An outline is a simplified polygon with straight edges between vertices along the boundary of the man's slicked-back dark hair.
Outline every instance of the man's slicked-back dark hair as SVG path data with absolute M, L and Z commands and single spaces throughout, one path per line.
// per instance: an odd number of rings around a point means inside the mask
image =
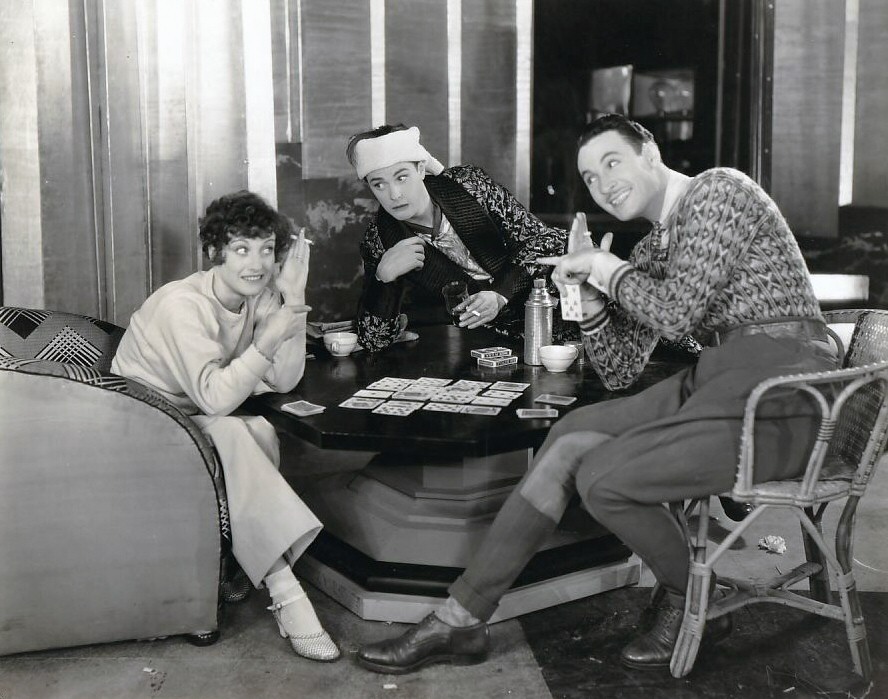
M 280 260 L 291 245 L 290 235 L 295 231 L 293 225 L 289 218 L 280 213 L 257 194 L 246 190 L 242 190 L 218 198 L 210 203 L 204 215 L 199 221 L 199 235 L 204 253 L 215 264 L 220 264 L 223 260 L 222 251 L 233 237 L 254 238 L 263 238 L 271 234 L 275 235 L 275 259 Z M 210 257 L 210 248 L 214 249 L 214 255 Z
M 603 114 L 587 125 L 580 135 L 578 141 L 578 149 L 582 147 L 595 137 L 610 131 L 616 131 L 640 153 L 645 143 L 655 143 L 653 135 L 642 125 L 620 114 Z
M 382 125 L 371 130 L 354 134 L 348 138 L 346 149 L 346 155 L 351 165 L 356 167 L 355 151 L 357 144 L 362 140 L 376 138 L 394 132 L 408 129 L 409 127 L 402 123 L 391 125 Z

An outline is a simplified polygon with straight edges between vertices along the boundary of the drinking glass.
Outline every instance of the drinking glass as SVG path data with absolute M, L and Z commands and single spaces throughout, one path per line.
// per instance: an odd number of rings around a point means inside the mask
M 468 290 L 466 282 L 462 281 L 452 281 L 445 284 L 442 288 L 442 293 L 447 311 L 450 315 L 454 325 L 458 326 L 460 316 L 463 311 L 453 311 L 461 303 L 468 299 Z

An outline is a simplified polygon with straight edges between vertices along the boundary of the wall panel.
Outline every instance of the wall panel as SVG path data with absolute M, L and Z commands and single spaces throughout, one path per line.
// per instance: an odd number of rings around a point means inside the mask
M 188 154 L 188 116 L 187 111 L 188 51 L 192 16 L 187 4 L 142 0 L 140 7 L 140 39 L 145 99 L 144 114 L 149 180 L 149 241 L 151 253 L 149 283 L 152 290 L 167 282 L 183 277 L 198 268 L 201 259 L 194 241 L 193 221 L 195 216 L 194 185 L 189 171 Z
M 367 129 L 370 121 L 371 98 L 370 51 L 370 3 L 347 0 L 301 0 L 302 18 L 303 160 L 303 176 L 307 179 L 346 176 L 353 172 L 343 153 L 347 137 L 353 133 Z
M 466 2 L 462 3 L 462 136 L 462 161 L 481 166 L 495 179 L 514 191 L 516 187 L 516 11 L 515 0 L 488 0 L 482 3 Z
M 888 4 L 883 0 L 859 0 L 859 13 L 856 116 L 855 125 L 854 167 L 852 201 L 853 205 L 888 207 L 888 111 L 888 71 L 885 67 L 888 63 Z
M 276 201 L 270 0 L 7 0 L 0 15 L 0 171 L 4 303 L 88 313 L 125 326 L 133 310 L 158 286 L 197 270 L 201 263 L 197 233 L 198 217 L 212 198 L 247 186 Z
M 5 304 L 39 308 L 45 305 L 43 277 L 41 197 L 40 178 L 37 71 L 35 37 L 33 32 L 35 7 L 31 0 L 8 0 L 4 12 L 0 13 L 0 214 L 2 218 L 2 261 Z
M 771 192 L 796 235 L 838 236 L 838 215 L 844 44 L 844 3 L 831 0 L 779 0 L 775 7 Z
M 240 0 L 194 0 L 195 12 L 192 39 L 194 50 L 195 81 L 189 84 L 189 112 L 199 115 L 194 122 L 195 136 L 196 200 L 199 212 L 210 202 L 222 194 L 248 187 L 247 169 L 248 155 L 245 138 L 246 124 L 244 81 L 243 30 Z
M 417 125 L 421 130 L 423 146 L 447 166 L 448 141 L 447 18 L 447 3 L 439 0 L 388 0 L 386 4 L 385 27 L 386 40 L 385 53 L 386 121 L 391 124 L 402 122 L 408 125 Z
M 149 263 L 148 174 L 143 126 L 142 99 L 143 77 L 140 73 L 137 19 L 134 3 L 109 2 L 99 3 L 98 64 L 94 83 L 98 89 L 93 104 L 96 128 L 101 136 L 100 149 L 93 161 L 99 165 L 93 185 L 102 188 L 103 218 L 99 242 L 104 245 L 106 309 L 109 318 L 126 318 L 139 307 L 149 291 L 148 272 Z
M 297 0 L 271 0 L 271 38 L 274 102 L 275 130 L 275 143 L 301 142 L 300 105 L 301 81 L 299 67 L 299 17 Z

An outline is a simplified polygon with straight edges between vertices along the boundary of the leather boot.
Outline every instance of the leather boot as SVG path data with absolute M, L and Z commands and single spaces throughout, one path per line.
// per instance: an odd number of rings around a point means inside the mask
M 431 614 L 399 637 L 360 647 L 356 661 L 362 666 L 375 672 L 390 674 L 402 674 L 412 672 L 426 665 L 447 662 L 457 665 L 468 665 L 482 662 L 487 658 L 489 650 L 489 632 L 487 624 L 483 622 L 469 627 L 453 627 L 440 620 L 437 616 Z
M 742 521 L 751 513 L 754 508 L 752 504 L 748 503 L 738 502 L 729 497 L 723 496 L 719 496 L 720 503 L 725 514 L 728 518 L 736 522 Z
M 681 628 L 684 612 L 683 608 L 666 603 L 659 607 L 652 628 L 646 632 L 638 636 L 621 651 L 621 662 L 629 667 L 642 669 L 668 666 Z M 727 636 L 732 628 L 732 619 L 730 614 L 706 622 L 703 643 L 715 643 Z

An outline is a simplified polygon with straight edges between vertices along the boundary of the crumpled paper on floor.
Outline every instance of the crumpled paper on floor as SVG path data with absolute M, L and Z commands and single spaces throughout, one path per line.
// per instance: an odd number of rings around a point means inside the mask
M 787 549 L 786 543 L 783 537 L 776 535 L 768 535 L 759 539 L 758 547 L 771 553 L 784 554 Z

